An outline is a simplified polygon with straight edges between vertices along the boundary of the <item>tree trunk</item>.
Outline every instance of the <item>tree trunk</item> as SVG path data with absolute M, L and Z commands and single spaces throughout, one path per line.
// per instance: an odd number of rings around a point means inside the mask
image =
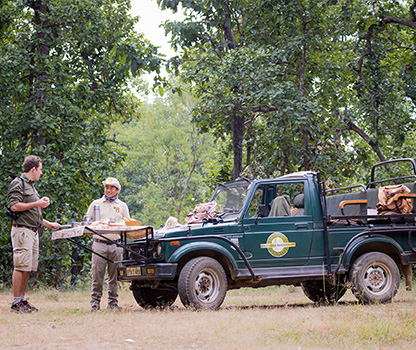
M 305 43 L 302 48 L 301 66 L 298 73 L 300 96 L 303 98 L 309 98 L 309 94 L 304 84 L 305 73 L 306 69 L 306 63 L 307 47 Z M 303 123 L 301 126 L 303 145 L 303 159 L 301 167 L 305 171 L 309 170 L 310 164 L 309 146 L 308 139 L 308 131 L 306 126 Z M 306 37 L 308 31 L 307 28 L 307 24 L 303 22 L 303 32 Z M 303 111 L 303 117 L 309 120 L 309 114 Z
M 244 123 L 245 117 L 234 114 L 233 117 L 233 159 L 234 157 L 233 168 L 231 177 L 231 181 L 237 179 L 240 174 L 242 170 L 242 154 L 244 131 Z
M 244 131 L 244 117 L 241 117 L 234 113 L 232 117 L 233 127 L 233 168 L 231 176 L 231 180 L 237 179 L 240 174 L 242 170 L 242 166 L 243 158 L 242 154 Z M 225 3 L 226 12 L 225 13 L 225 20 L 223 26 L 224 36 L 228 43 L 228 47 L 230 50 L 234 50 L 237 48 L 235 38 L 231 26 L 231 15 L 228 8 Z
M 380 161 L 382 162 L 386 160 L 382 151 L 379 146 L 377 141 L 372 140 L 370 136 L 368 135 L 361 129 L 350 121 L 346 121 L 348 128 L 356 133 L 368 143 L 369 145 L 377 155 Z
M 41 0 L 35 0 L 30 3 L 30 7 L 34 10 L 36 29 L 37 31 L 36 36 L 36 40 L 33 45 L 32 52 L 36 53 L 37 61 L 32 58 L 33 72 L 30 80 L 32 85 L 30 91 L 33 96 L 28 97 L 34 100 L 38 111 L 43 110 L 47 103 L 47 94 L 48 76 L 46 68 L 47 66 L 47 59 L 50 54 L 49 44 L 51 40 L 50 35 L 52 34 L 47 34 L 50 29 L 48 23 L 45 22 L 44 17 L 50 11 L 47 5 Z M 45 139 L 42 133 L 42 122 L 37 130 L 32 135 L 32 142 L 36 145 L 45 145 Z
M 303 146 L 303 158 L 302 167 L 304 171 L 308 171 L 310 166 L 309 152 L 308 137 L 308 132 L 305 126 L 303 124 L 301 127 L 302 132 Z

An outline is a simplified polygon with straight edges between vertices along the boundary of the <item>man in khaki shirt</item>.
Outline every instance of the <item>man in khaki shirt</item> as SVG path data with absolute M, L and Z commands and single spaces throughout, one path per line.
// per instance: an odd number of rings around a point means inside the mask
M 11 237 L 13 252 L 13 262 L 14 268 L 12 277 L 13 291 L 13 299 L 11 307 L 11 312 L 24 313 L 30 313 L 38 309 L 24 299 L 31 271 L 36 271 L 38 267 L 39 245 L 38 231 L 41 226 L 45 226 L 52 229 L 57 229 L 62 226 L 58 223 L 53 223 L 44 219 L 42 215 L 42 209 L 49 206 L 50 202 L 48 197 L 40 197 L 35 187 L 35 182 L 39 180 L 42 175 L 42 161 L 38 156 L 30 155 L 24 160 L 23 167 L 23 174 L 19 177 L 17 177 L 10 183 L 8 191 L 8 202 L 10 209 L 19 214 L 18 218 L 12 222 Z
M 103 292 L 103 287 L 105 271 L 107 266 L 108 282 L 108 304 L 107 308 L 112 309 L 120 309 L 118 302 L 118 293 L 117 270 L 118 263 L 112 263 L 105 260 L 96 254 L 92 254 L 92 264 L 91 273 L 92 277 L 91 298 L 91 311 L 95 311 L 100 309 L 100 303 Z M 126 204 L 118 198 L 118 194 L 121 188 L 119 181 L 115 178 L 110 177 L 103 181 L 104 189 L 104 196 L 92 202 L 89 207 L 87 213 L 95 221 L 99 218 L 94 218 L 94 206 L 99 204 L 100 212 L 100 220 L 107 219 L 122 219 L 125 217 L 130 218 L 129 210 Z M 123 249 L 115 244 L 97 235 L 93 235 L 94 241 L 92 246 L 92 250 L 113 261 L 121 261 Z M 114 232 L 105 234 L 105 236 L 114 241 L 120 242 L 120 233 Z

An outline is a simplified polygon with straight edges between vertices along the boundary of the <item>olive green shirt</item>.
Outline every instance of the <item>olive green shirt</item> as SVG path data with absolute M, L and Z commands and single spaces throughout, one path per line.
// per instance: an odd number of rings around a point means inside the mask
M 25 203 L 29 203 L 39 201 L 40 197 L 34 185 L 34 181 L 30 180 L 24 173 L 19 177 L 15 178 L 9 185 L 8 194 L 8 203 L 10 207 L 17 203 L 21 202 Z M 36 207 L 28 210 L 19 212 L 20 215 L 16 221 L 13 221 L 13 224 L 21 225 L 23 226 L 39 228 L 39 227 L 43 226 L 43 219 L 42 212 L 40 207 Z M 23 189 L 22 178 L 24 182 L 24 192 Z

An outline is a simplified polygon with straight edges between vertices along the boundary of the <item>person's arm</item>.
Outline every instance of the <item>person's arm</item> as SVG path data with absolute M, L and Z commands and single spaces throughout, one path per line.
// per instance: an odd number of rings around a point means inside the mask
M 127 204 L 124 203 L 123 217 L 125 217 L 130 218 L 129 209 L 127 205 Z
M 50 204 L 49 198 L 48 200 L 47 197 L 43 197 L 37 201 L 28 203 L 20 202 L 13 204 L 10 208 L 12 211 L 19 212 L 28 210 L 34 208 L 39 207 L 44 208 L 48 207 Z
M 62 225 L 60 225 L 60 224 L 56 222 L 52 223 L 45 219 L 43 219 L 43 225 L 51 229 L 55 229 L 54 230 L 58 229 L 62 227 Z

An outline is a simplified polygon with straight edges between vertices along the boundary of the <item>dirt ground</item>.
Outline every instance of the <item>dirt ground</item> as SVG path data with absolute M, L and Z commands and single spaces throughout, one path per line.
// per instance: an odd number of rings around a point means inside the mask
M 10 312 L 11 290 L 0 291 L 0 337 L 2 349 L 90 349 L 254 349 L 416 349 L 416 292 L 406 292 L 403 283 L 393 303 L 381 305 L 360 305 L 349 290 L 337 306 L 316 306 L 306 298 L 300 288 L 289 286 L 248 289 L 229 291 L 222 307 L 216 311 L 193 311 L 184 308 L 178 298 L 172 308 L 165 310 L 147 311 L 137 305 L 127 285 L 122 286 L 119 299 L 122 310 L 106 310 L 106 300 L 101 304 L 102 311 L 90 312 L 88 289 L 74 291 L 32 290 L 28 292 L 29 301 L 39 308 L 39 312 L 30 314 L 15 314 Z

